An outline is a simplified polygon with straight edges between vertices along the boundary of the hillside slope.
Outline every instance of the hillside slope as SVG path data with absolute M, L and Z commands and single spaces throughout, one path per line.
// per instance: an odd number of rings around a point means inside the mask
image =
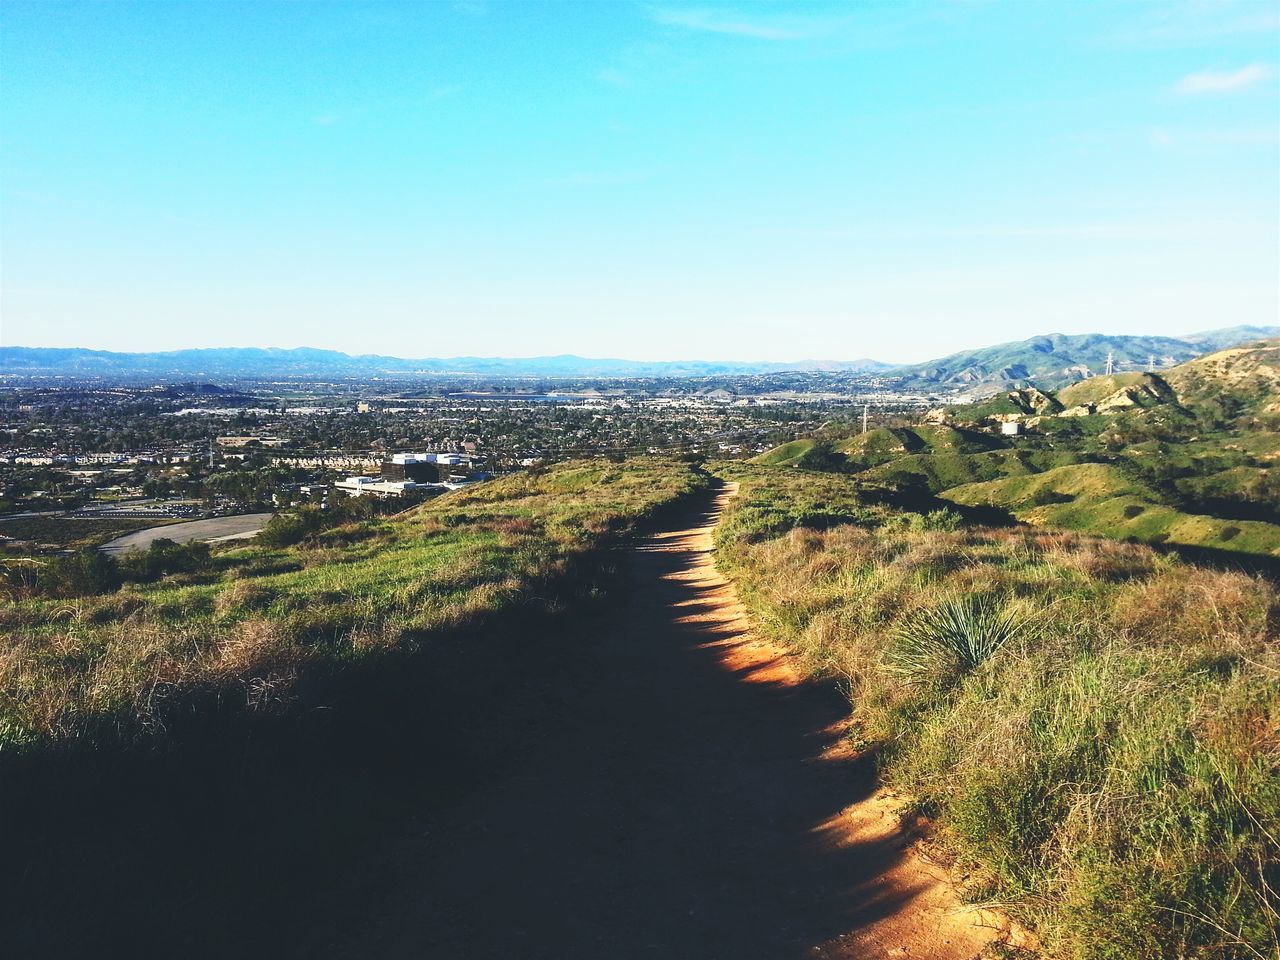
M 755 619 L 812 674 L 837 678 L 850 699 L 856 742 L 875 754 L 886 778 L 932 818 L 951 873 L 968 878 L 971 898 L 1001 904 L 1035 925 L 1049 956 L 1086 960 L 1254 960 L 1276 954 L 1280 901 L 1269 878 L 1280 817 L 1275 731 L 1280 700 L 1280 656 L 1274 613 L 1280 603 L 1275 583 L 1241 573 L 1199 567 L 1135 544 L 1025 527 L 987 528 L 965 524 L 947 511 L 900 512 L 869 502 L 861 477 L 728 463 L 720 470 L 741 483 L 741 494 L 718 533 L 719 561 L 730 571 Z M 1090 494 L 1141 506 L 1143 491 L 1106 464 L 1088 464 L 996 483 Z
M 841 438 L 801 438 L 755 459 L 759 463 L 857 475 L 860 482 L 886 490 L 895 503 L 926 508 L 932 496 L 958 506 L 984 508 L 989 522 L 998 516 L 1103 535 L 1259 557 L 1275 557 L 1280 540 L 1280 472 L 1273 470 L 1280 450 L 1280 341 L 1266 341 L 1202 356 L 1158 374 L 1141 371 L 1091 377 L 1052 392 L 1023 386 L 984 400 L 930 411 L 924 423 L 909 427 L 885 427 Z M 1004 435 L 1010 422 L 1018 433 Z M 838 425 L 826 432 L 838 437 Z
M 1135 540 L 1280 556 L 1280 525 L 1258 521 L 1225 519 L 1188 513 L 1160 503 L 1150 486 L 1128 478 L 1119 467 L 1098 462 L 1058 467 L 1037 474 L 956 485 L 939 494 L 945 500 L 968 506 L 997 506 L 1008 510 L 1019 519 L 1029 523 Z
M 447 494 L 398 517 L 326 527 L 309 525 L 324 518 L 316 511 L 277 517 L 254 545 L 223 550 L 194 568 L 121 586 L 30 580 L 31 563 L 5 566 L 5 655 L 0 660 L 0 689 L 14 692 L 0 699 L 0 759 L 8 752 L 39 751 L 60 743 L 148 739 L 164 733 L 167 715 L 227 691 L 267 685 L 273 698 L 292 699 L 291 688 L 312 672 L 338 678 L 362 664 L 422 651 L 458 628 L 521 605 L 532 594 L 571 586 L 581 557 L 707 481 L 688 464 L 635 461 L 624 468 L 598 462 L 563 464 L 545 472 L 526 472 Z M 62 613 L 71 602 L 77 614 L 70 622 Z M 163 699 L 153 696 L 157 682 L 166 689 Z
M 1177 394 L 1180 401 L 1188 406 L 1229 406 L 1231 413 L 1264 419 L 1274 427 L 1280 420 L 1280 340 L 1271 340 L 1252 345 L 1222 350 L 1183 364 L 1167 373 L 1166 378 Z
M 1280 335 L 1280 328 L 1239 327 L 1185 338 L 1145 336 L 1068 335 L 1052 334 L 949 355 L 929 362 L 902 367 L 893 372 L 914 384 L 956 387 L 978 395 L 1013 389 L 1031 382 L 1043 389 L 1054 389 L 1104 372 L 1109 354 L 1121 372 L 1144 370 L 1153 359 L 1161 369 L 1193 359 L 1218 346 L 1232 345 Z

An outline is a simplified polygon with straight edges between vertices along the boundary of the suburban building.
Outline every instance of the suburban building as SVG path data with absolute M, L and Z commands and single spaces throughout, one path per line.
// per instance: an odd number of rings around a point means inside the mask
M 354 497 L 370 495 L 383 498 L 404 496 L 408 493 L 431 490 L 436 485 L 409 481 L 387 481 L 380 478 L 361 476 L 353 476 L 337 481 L 334 485 L 335 489 Z
M 381 464 L 381 476 L 383 480 L 395 482 L 408 481 L 423 483 L 435 483 L 441 480 L 440 464 L 435 460 L 436 454 L 396 454 Z

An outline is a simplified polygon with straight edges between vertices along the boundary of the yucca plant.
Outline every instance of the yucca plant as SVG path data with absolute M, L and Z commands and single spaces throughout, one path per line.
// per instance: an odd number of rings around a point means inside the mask
M 937 606 L 917 613 L 905 619 L 896 629 L 886 659 L 888 669 L 908 683 L 946 689 L 992 656 L 1025 628 L 1025 621 L 1015 610 L 993 596 L 958 596 L 948 598 Z

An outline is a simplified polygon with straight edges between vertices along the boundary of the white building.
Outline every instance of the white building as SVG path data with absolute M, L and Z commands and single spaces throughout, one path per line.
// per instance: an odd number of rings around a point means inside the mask
M 335 482 L 334 487 L 351 496 L 372 495 L 382 497 L 400 497 L 411 491 L 430 489 L 433 485 L 408 481 L 385 481 L 375 477 L 353 476 Z

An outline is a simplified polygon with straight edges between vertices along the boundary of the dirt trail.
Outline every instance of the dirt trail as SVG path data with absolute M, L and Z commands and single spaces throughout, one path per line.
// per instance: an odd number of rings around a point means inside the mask
M 322 910 L 308 909 L 306 955 L 524 960 L 778 958 L 974 957 L 993 936 L 957 906 L 939 874 L 916 856 L 876 784 L 869 762 L 850 755 L 840 741 L 848 704 L 829 686 L 803 682 L 777 650 L 753 637 L 735 592 L 711 561 L 711 532 L 732 490 L 726 486 L 672 528 L 649 536 L 634 549 L 634 589 L 609 620 L 617 625 L 585 657 L 576 695 L 557 735 L 545 738 L 506 775 L 429 817 L 342 890 L 331 891 Z

